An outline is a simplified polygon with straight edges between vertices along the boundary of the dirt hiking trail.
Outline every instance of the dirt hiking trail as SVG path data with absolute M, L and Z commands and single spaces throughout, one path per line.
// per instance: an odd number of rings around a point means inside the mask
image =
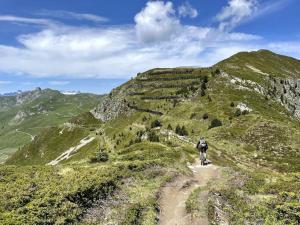
M 207 217 L 206 207 L 208 202 L 208 190 L 201 191 L 200 198 L 201 202 L 203 202 L 203 207 L 201 207 L 201 218 L 193 219 L 186 211 L 185 203 L 189 196 L 196 188 L 201 187 L 205 187 L 210 180 L 219 179 L 221 175 L 221 171 L 219 167 L 212 165 L 201 166 L 198 159 L 193 165 L 188 166 L 192 172 L 192 176 L 182 175 L 176 177 L 172 182 L 168 183 L 162 188 L 159 202 L 160 208 L 160 212 L 159 225 L 210 225 Z

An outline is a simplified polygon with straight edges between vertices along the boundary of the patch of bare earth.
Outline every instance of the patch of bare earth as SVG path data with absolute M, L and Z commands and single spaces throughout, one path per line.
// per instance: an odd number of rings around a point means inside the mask
M 208 225 L 209 223 L 207 215 L 206 207 L 208 203 L 208 190 L 201 191 L 199 198 L 203 205 L 201 207 L 201 218 L 192 218 L 192 216 L 186 212 L 186 207 L 185 203 L 190 195 L 195 189 L 199 187 L 203 187 L 207 186 L 208 182 L 214 180 L 220 179 L 221 173 L 220 168 L 211 164 L 212 165 L 201 166 L 198 159 L 194 164 L 189 166 L 193 174 L 189 176 L 185 175 L 181 175 L 175 178 L 172 182 L 168 183 L 162 188 L 159 201 L 160 208 L 159 225 Z

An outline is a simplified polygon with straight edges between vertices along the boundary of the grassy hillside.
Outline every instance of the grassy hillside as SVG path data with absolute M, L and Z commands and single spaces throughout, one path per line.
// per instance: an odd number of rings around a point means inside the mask
M 6 159 L 25 144 L 30 142 L 41 130 L 52 126 L 56 126 L 65 122 L 77 115 L 83 112 L 89 111 L 91 109 L 101 101 L 101 96 L 89 94 L 65 95 L 61 94 L 60 92 L 48 89 L 43 90 L 39 89 L 33 90 L 35 91 L 21 93 L 16 96 L 11 96 L 7 97 L 3 96 L 0 97 L 0 158 L 0 163 Z
M 206 187 L 209 191 L 208 215 L 212 224 L 220 224 L 217 216 L 220 211 L 229 218 L 230 224 L 299 224 L 300 190 L 299 174 L 300 156 L 300 123 L 296 112 L 287 105 L 297 104 L 289 89 L 284 93 L 285 83 L 299 78 L 299 60 L 264 51 L 240 53 L 210 68 L 158 68 L 140 74 L 134 79 L 113 90 L 91 113 L 105 122 L 99 123 L 89 114 L 84 114 L 71 119 L 69 125 L 59 126 L 46 130 L 31 143 L 20 150 L 1 168 L 4 178 L 0 185 L 4 205 L 1 210 L 0 219 L 6 225 L 15 218 L 22 224 L 24 216 L 29 216 L 30 221 L 38 221 L 42 223 L 46 220 L 51 224 L 65 224 L 69 223 L 90 224 L 158 224 L 158 198 L 160 187 L 166 182 L 180 173 L 189 173 L 186 163 L 194 160 L 197 154 L 194 146 L 200 136 L 205 136 L 209 144 L 208 158 L 216 165 L 224 167 L 223 179 Z M 73 151 L 69 157 L 61 159 L 55 166 L 45 166 L 67 151 L 71 147 L 80 146 L 85 137 L 93 138 L 91 142 Z M 101 188 L 106 175 L 114 173 L 111 179 L 109 194 L 94 196 Z M 17 187 L 13 180 L 20 181 L 23 192 L 12 198 L 12 190 Z M 187 203 L 191 208 L 196 200 L 199 191 L 192 194 Z M 26 170 L 15 169 L 14 165 L 26 165 Z M 58 209 L 45 214 L 44 209 L 52 209 L 54 204 Z M 273 92 L 275 79 L 279 79 L 277 89 Z M 284 102 L 279 95 L 279 88 L 283 90 Z M 33 175 L 38 170 L 45 175 Z M 48 173 L 52 180 L 44 180 Z M 296 94 L 299 87 L 293 87 Z M 73 198 L 74 193 L 81 198 Z M 33 181 L 26 177 L 35 177 Z M 52 183 L 58 183 L 57 189 Z M 97 172 L 98 178 L 93 175 Z M 86 205 L 87 200 L 92 202 Z

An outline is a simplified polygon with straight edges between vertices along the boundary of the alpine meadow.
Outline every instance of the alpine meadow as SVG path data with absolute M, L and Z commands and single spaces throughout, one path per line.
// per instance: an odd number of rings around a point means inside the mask
M 29 0 L 26 5 L 18 0 L 2 1 L 0 5 L 0 97 L 0 224 L 7 225 L 208 225 L 300 225 L 300 50 L 299 29 L 288 36 L 286 32 L 290 26 L 299 24 L 294 8 L 300 7 L 297 1 L 241 0 L 223 0 L 215 4 L 205 0 L 175 1 L 134 1 L 126 3 L 115 0 L 110 3 L 76 0 L 71 7 L 70 1 Z M 276 16 L 290 25 L 277 22 Z

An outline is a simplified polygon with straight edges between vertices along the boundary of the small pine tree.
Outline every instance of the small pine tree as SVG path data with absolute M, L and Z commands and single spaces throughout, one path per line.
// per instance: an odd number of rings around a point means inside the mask
M 167 130 L 168 129 L 169 130 L 173 130 L 172 126 L 170 125 L 172 124 L 168 124 Z
M 234 117 L 239 117 L 242 113 L 240 109 L 237 109 L 234 114 L 236 116 Z
M 206 95 L 204 88 L 203 90 L 202 88 L 200 94 L 202 97 Z
M 179 125 L 177 125 L 175 129 L 175 133 L 178 134 L 182 133 L 181 132 L 181 129 Z
M 235 105 L 234 102 L 231 102 L 230 105 L 232 107 L 236 106 Z
M 217 127 L 222 126 L 222 122 L 218 119 L 213 119 L 211 122 L 211 126 L 210 124 L 209 129 L 211 129 Z
M 203 82 L 206 83 L 208 83 L 208 76 L 206 74 L 203 78 Z
M 162 126 L 161 122 L 158 120 L 154 120 L 151 124 L 151 128 L 160 127 Z
M 182 126 L 181 131 L 181 136 L 188 136 L 188 132 L 185 127 L 186 126 Z
M 208 117 L 208 113 L 204 113 L 202 117 L 204 120 L 208 119 L 209 115 Z

